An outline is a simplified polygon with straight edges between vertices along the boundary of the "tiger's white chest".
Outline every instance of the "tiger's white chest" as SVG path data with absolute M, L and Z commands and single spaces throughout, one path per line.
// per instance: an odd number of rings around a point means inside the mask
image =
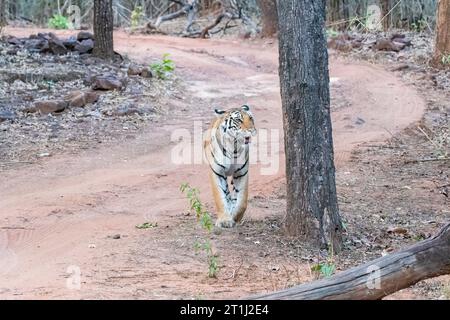
M 237 157 L 232 156 L 230 157 L 223 157 L 223 163 L 222 161 L 223 171 L 226 176 L 231 176 L 236 172 L 240 170 L 247 164 L 248 160 L 248 156 L 249 150 L 247 146 L 241 150 L 241 151 L 237 156 Z

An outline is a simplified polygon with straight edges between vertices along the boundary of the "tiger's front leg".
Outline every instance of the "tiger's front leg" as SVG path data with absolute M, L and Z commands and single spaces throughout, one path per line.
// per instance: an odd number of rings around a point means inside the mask
M 245 212 L 247 208 L 248 194 L 248 164 L 241 170 L 236 172 L 233 176 L 232 182 L 234 189 L 234 197 L 233 202 L 232 215 L 233 221 L 237 222 L 241 221 Z
M 223 176 L 219 175 L 212 170 L 210 172 L 210 180 L 217 211 L 218 218 L 216 222 L 216 227 L 227 228 L 231 228 L 236 224 L 232 217 L 231 210 L 231 204 L 230 193 L 228 189 L 228 184 L 226 178 Z

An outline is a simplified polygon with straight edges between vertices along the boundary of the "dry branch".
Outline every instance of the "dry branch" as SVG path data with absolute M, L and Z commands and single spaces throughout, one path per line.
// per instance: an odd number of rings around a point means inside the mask
M 227 17 L 231 19 L 232 17 L 231 13 L 223 12 L 222 13 L 218 15 L 213 23 L 205 27 L 202 31 L 200 35 L 200 38 L 206 38 L 206 37 L 210 30 L 217 26 L 219 24 L 220 24 L 223 19 L 223 18 Z
M 422 280 L 450 273 L 450 222 L 433 237 L 420 242 L 396 253 L 391 254 L 337 274 L 332 277 L 280 291 L 251 297 L 249 299 L 266 299 L 331 300 L 349 299 L 354 300 L 377 300 L 405 288 L 409 287 Z

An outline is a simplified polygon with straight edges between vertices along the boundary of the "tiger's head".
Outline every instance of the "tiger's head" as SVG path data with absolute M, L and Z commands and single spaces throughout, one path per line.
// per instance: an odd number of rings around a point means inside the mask
M 254 119 L 249 107 L 250 106 L 244 105 L 240 108 L 234 108 L 227 111 L 216 109 L 214 110 L 217 117 L 221 118 L 220 127 L 220 131 L 223 137 L 227 137 L 232 140 L 239 145 L 247 145 L 251 143 L 251 137 L 256 135 L 257 131 L 255 127 Z

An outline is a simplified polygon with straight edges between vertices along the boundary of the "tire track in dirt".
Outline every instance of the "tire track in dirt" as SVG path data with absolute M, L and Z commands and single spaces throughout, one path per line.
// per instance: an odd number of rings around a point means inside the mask
M 0 274 L 0 297 L 51 297 L 93 297 L 93 292 L 125 298 L 129 296 L 130 289 L 112 288 L 98 279 L 99 270 L 115 270 L 118 265 L 130 265 L 136 267 L 132 253 L 143 235 L 133 227 L 145 221 L 157 221 L 160 227 L 174 226 L 179 220 L 180 213 L 186 210 L 186 201 L 178 191 L 180 183 L 186 181 L 199 187 L 208 206 L 212 208 L 206 167 L 202 165 L 174 165 L 170 156 L 174 144 L 169 138 L 175 129 L 186 129 L 192 133 L 194 120 L 202 120 L 203 129 L 213 117 L 212 109 L 218 106 L 226 108 L 246 103 L 251 105 L 259 128 L 278 130 L 279 149 L 277 155 L 279 169 L 272 175 L 261 175 L 261 168 L 268 166 L 260 161 L 252 165 L 250 185 L 252 197 L 270 195 L 283 179 L 284 161 L 282 123 L 277 71 L 277 50 L 274 44 L 259 42 L 200 40 L 154 36 L 131 36 L 118 32 L 116 36 L 116 50 L 141 62 L 150 63 L 152 59 L 168 52 L 176 63 L 179 76 L 188 84 L 186 94 L 195 105 L 185 105 L 186 111 L 173 110 L 172 121 L 148 130 L 128 145 L 107 146 L 97 150 L 83 152 L 77 157 L 55 156 L 39 167 L 26 167 L 4 173 L 0 187 L 1 226 L 17 225 L 17 216 L 24 216 L 28 221 L 25 226 L 34 230 L 23 235 L 7 236 L 0 247 L 13 252 L 18 261 L 12 270 L 0 265 L 5 272 Z M 337 59 L 331 59 L 332 87 L 349 103 L 332 111 L 336 160 L 338 168 L 346 162 L 352 149 L 362 142 L 381 142 L 420 118 L 425 105 L 414 89 L 406 86 L 392 74 L 379 67 L 363 63 L 350 63 Z M 161 261 L 172 252 L 163 231 L 154 250 L 156 255 L 162 254 L 161 259 L 152 259 L 152 265 L 145 265 L 150 270 L 167 270 L 152 277 L 152 284 L 168 282 L 182 286 L 182 280 L 174 280 L 172 275 L 180 273 Z M 77 292 L 66 288 L 66 268 L 72 265 L 78 265 L 88 277 L 85 284 L 87 291 Z M 265 218 L 258 210 L 250 208 L 248 217 L 254 219 Z M 184 263 L 173 259 L 179 268 L 194 268 L 191 259 Z M 127 236 L 112 244 L 108 236 L 116 233 Z M 135 286 L 136 278 L 148 278 L 146 274 L 138 276 L 140 268 L 131 273 L 137 275 L 130 286 Z M 32 30 L 9 30 L 16 35 L 30 34 Z

